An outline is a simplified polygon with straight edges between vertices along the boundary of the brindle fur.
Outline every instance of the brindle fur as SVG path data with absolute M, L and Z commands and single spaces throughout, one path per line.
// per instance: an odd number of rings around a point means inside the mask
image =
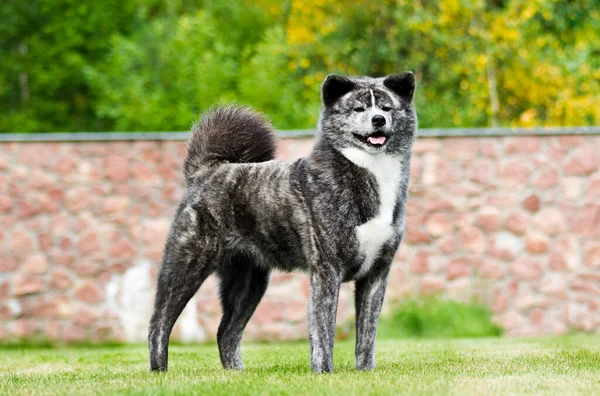
M 223 317 L 216 335 L 223 368 L 243 369 L 240 345 L 244 328 L 267 289 L 271 270 L 306 270 L 310 278 L 308 316 L 312 371 L 333 372 L 333 349 L 339 288 L 342 282 L 355 281 L 356 331 L 356 368 L 366 370 L 375 368 L 375 341 L 378 317 L 382 306 L 390 265 L 403 236 L 411 151 L 417 128 L 417 119 L 413 104 L 415 82 L 412 72 L 383 78 L 328 76 L 322 86 L 323 105 L 314 149 L 308 157 L 291 162 L 274 161 L 275 135 L 269 123 L 259 114 L 237 105 L 209 110 L 193 128 L 185 162 L 187 189 L 177 209 L 167 240 L 157 286 L 154 312 L 150 324 L 148 341 L 151 371 L 167 370 L 169 336 L 175 321 L 206 278 L 215 272 L 219 279 Z M 365 137 L 378 131 L 387 135 L 387 145 L 373 148 L 364 142 Z M 376 116 L 385 118 L 386 124 L 374 126 Z

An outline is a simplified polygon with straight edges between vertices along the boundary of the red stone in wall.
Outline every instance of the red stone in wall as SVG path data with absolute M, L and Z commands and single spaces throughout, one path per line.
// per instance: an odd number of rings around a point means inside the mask
M 600 148 L 600 136 L 527 137 L 419 138 L 415 145 L 404 241 L 392 270 L 386 304 L 409 295 L 434 294 L 463 301 L 476 297 L 488 303 L 496 321 L 505 327 L 509 335 L 561 334 L 571 329 L 594 331 L 600 330 L 600 159 L 595 148 Z M 113 142 L 0 143 L 0 213 L 0 336 L 5 337 L 27 337 L 42 334 L 53 340 L 144 340 L 152 306 L 154 284 L 171 218 L 184 190 L 182 171 L 185 141 L 142 142 Z M 306 337 L 306 303 L 308 284 L 305 274 L 275 274 L 263 303 L 248 326 L 247 339 L 273 338 L 292 339 Z M 201 288 L 174 334 L 185 340 L 214 339 L 220 316 L 216 280 L 211 277 Z M 282 140 L 279 159 L 294 159 L 311 151 L 311 139 Z M 339 320 L 352 316 L 352 285 L 344 285 L 340 295 Z

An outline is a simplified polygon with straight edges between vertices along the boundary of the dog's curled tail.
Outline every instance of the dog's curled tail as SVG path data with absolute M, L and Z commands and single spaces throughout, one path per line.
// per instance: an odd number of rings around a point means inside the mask
M 274 159 L 276 151 L 276 139 L 275 132 L 271 124 L 263 115 L 248 108 L 237 105 L 228 105 L 213 108 L 204 113 L 198 122 L 193 125 L 187 147 L 188 151 L 184 166 L 185 177 L 189 181 L 193 180 L 195 175 L 201 168 L 225 162 L 235 163 L 262 162 Z

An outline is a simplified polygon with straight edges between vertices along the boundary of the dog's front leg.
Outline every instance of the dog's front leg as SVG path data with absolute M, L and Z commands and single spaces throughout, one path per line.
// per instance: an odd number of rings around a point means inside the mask
M 309 336 L 311 348 L 311 365 L 313 372 L 317 373 L 328 372 L 333 373 L 333 351 L 335 332 L 337 307 L 340 284 L 340 277 L 333 270 L 311 269 L 310 286 L 309 309 L 308 315 L 309 327 Z
M 356 317 L 356 345 L 355 350 L 356 368 L 360 370 L 371 370 L 375 368 L 375 342 L 379 315 L 381 311 L 384 298 L 389 270 L 389 265 L 385 268 L 374 272 L 366 277 L 356 281 L 355 301 Z

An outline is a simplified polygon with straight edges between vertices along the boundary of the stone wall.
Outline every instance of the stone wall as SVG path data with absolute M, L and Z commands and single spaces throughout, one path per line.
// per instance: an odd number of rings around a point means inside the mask
M 600 136 L 453 138 L 420 138 L 415 146 L 405 242 L 399 250 L 390 277 L 386 305 L 408 296 L 436 294 L 459 300 L 479 299 L 493 310 L 495 319 L 512 335 L 560 334 L 570 330 L 597 331 L 600 327 Z M 170 220 L 182 191 L 182 162 L 186 144 L 181 141 L 0 143 L 0 339 L 37 336 L 69 341 L 144 340 L 153 301 L 153 288 Z M 266 296 L 248 326 L 245 339 L 293 339 L 306 337 L 307 277 L 302 274 L 274 273 Z M 216 279 L 207 280 L 176 325 L 174 337 L 185 341 L 214 339 L 220 316 Z M 308 154 L 312 144 L 311 139 L 289 139 L 281 141 L 280 158 L 291 159 Z M 353 316 L 352 285 L 346 284 L 342 289 L 338 314 L 340 322 Z

